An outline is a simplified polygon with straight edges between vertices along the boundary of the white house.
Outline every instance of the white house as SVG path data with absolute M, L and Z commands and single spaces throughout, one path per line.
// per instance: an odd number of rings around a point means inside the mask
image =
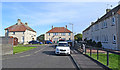
M 68 40 L 73 40 L 73 36 L 72 38 L 73 33 L 69 30 L 67 28 L 67 24 L 66 27 L 54 27 L 54 29 L 52 25 L 52 29 L 47 32 L 46 32 L 45 36 L 45 40 L 51 40 L 55 43 L 61 39 Z
M 120 50 L 120 5 L 116 6 L 115 8 L 111 9 L 106 9 L 106 14 L 100 18 L 95 22 L 92 22 L 90 26 L 83 31 L 83 40 L 85 39 L 89 40 L 92 39 L 92 41 L 101 42 L 103 47 L 106 48 L 111 49 Z
M 22 23 L 20 19 L 18 19 L 16 24 L 11 26 L 7 28 L 5 28 L 5 36 L 12 36 L 18 38 L 18 42 L 23 44 L 27 44 L 28 42 L 34 39 L 35 41 L 36 39 L 36 31 L 35 31 L 31 28 L 29 27 L 27 23 L 23 24 L 25 23 Z

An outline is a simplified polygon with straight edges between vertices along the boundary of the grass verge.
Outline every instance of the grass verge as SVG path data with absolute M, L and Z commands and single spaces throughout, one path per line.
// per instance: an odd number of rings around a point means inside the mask
M 37 47 L 24 47 L 23 45 L 20 45 L 13 47 L 13 54 L 22 52 L 27 51 L 31 49 L 35 48 Z
M 120 70 L 119 61 L 120 55 L 112 54 L 113 53 L 109 54 L 109 63 L 108 67 L 114 70 Z M 91 57 L 96 60 L 98 61 L 107 66 L 107 54 L 103 53 L 99 53 L 99 59 L 97 60 L 97 54 L 95 52 L 94 55 L 93 53 Z M 90 53 L 85 53 L 89 56 L 90 56 Z

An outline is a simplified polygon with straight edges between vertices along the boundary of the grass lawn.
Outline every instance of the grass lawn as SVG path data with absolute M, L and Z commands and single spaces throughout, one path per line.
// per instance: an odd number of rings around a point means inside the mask
M 24 47 L 23 45 L 19 45 L 15 47 L 13 47 L 13 54 L 22 52 L 27 51 L 31 49 L 35 48 L 37 47 Z
M 108 67 L 114 70 L 120 70 L 120 64 L 119 66 L 120 61 L 119 63 L 120 59 L 119 61 L 120 55 L 112 54 L 113 53 L 109 54 L 109 66 Z M 98 61 L 105 65 L 107 65 L 107 54 L 103 53 L 99 53 L 99 57 Z M 97 54 L 95 52 L 93 55 L 92 53 L 92 59 L 93 57 L 96 61 L 97 59 Z M 86 54 L 90 56 L 90 54 L 88 53 Z

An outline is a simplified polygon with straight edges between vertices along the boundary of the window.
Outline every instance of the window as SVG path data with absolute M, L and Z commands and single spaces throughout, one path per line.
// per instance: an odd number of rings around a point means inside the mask
M 21 42 L 24 43 L 24 36 L 21 37 Z
M 116 35 L 113 35 L 113 43 L 116 43 Z
M 104 42 L 108 42 L 108 36 L 106 35 L 104 35 Z
M 104 28 L 108 27 L 107 26 L 107 22 L 105 20 L 104 22 Z
M 49 35 L 50 37 L 50 32 Z
M 71 38 L 68 39 L 71 40 Z
M 95 26 L 95 30 L 99 30 L 99 24 L 96 24 Z
M 58 35 L 58 33 L 53 33 L 53 35 Z
M 68 43 L 59 43 L 58 46 L 66 46 L 64 47 L 68 46 Z
M 69 37 L 71 34 L 72 33 L 69 33 Z
M 65 36 L 65 33 L 61 33 L 62 36 Z
M 7 37 L 9 33 L 9 30 L 7 30 Z
M 101 23 L 101 27 L 103 30 L 104 26 L 104 23 L 102 21 Z
M 112 17 L 112 25 L 115 25 L 115 17 Z
M 13 32 L 13 35 L 15 35 L 15 32 Z

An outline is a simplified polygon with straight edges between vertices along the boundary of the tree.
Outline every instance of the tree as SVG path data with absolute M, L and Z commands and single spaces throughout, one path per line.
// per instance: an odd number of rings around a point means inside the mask
M 36 38 L 38 39 L 36 40 L 43 42 L 44 40 L 44 34 L 42 34 Z
M 83 34 L 79 33 L 75 35 L 74 38 L 76 41 L 82 41 L 82 35 Z

